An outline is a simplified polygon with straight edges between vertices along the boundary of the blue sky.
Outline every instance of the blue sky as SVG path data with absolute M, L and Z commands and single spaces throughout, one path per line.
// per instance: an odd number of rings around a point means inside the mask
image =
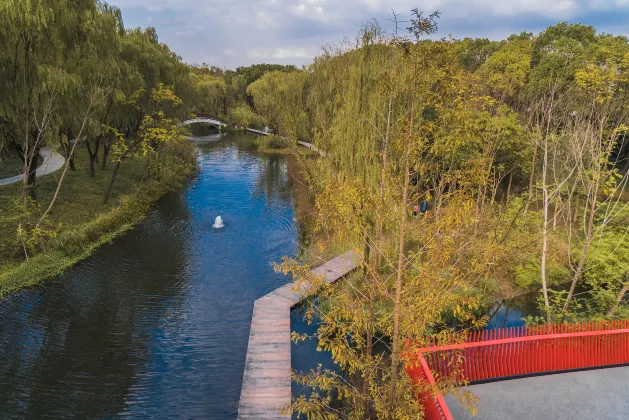
M 386 29 L 392 29 L 391 10 L 402 14 L 401 19 L 408 19 L 410 10 L 416 7 L 429 13 L 438 9 L 441 13 L 438 36 L 452 35 L 458 38 L 471 37 L 503 38 L 512 33 L 527 31 L 536 33 L 548 26 L 563 21 L 593 24 L 598 31 L 619 34 L 629 34 L 629 0 L 368 0 L 109 0 L 122 9 L 126 27 L 155 26 L 162 41 L 166 43 L 187 62 L 199 64 L 203 62 L 225 68 L 256 63 L 305 64 L 320 52 L 322 45 L 339 43 L 348 38 L 354 38 L 363 23 L 374 18 Z

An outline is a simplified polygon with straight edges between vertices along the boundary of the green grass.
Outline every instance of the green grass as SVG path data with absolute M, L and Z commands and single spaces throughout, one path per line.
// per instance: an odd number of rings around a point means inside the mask
M 142 181 L 145 173 L 145 160 L 140 158 L 123 160 L 109 203 L 103 204 L 103 196 L 111 176 L 111 170 L 98 169 L 95 178 L 89 177 L 89 163 L 87 151 L 80 147 L 76 152 L 76 171 L 68 171 L 57 200 L 50 214 L 51 224 L 60 226 L 57 237 L 51 240 L 42 251 L 25 261 L 16 248 L 4 249 L 0 257 L 0 296 L 54 277 L 91 254 L 99 246 L 110 241 L 142 220 L 154 203 L 168 191 L 183 183 L 194 171 L 194 159 L 187 160 L 187 152 L 182 153 L 187 163 L 178 165 L 172 164 L 164 169 L 161 181 Z M 61 171 L 39 178 L 36 189 L 39 206 L 47 207 L 57 186 L 57 178 L 61 175 Z M 10 197 L 20 197 L 21 183 L 0 187 L 0 200 L 7 202 Z M 0 226 L 0 237 L 6 238 L 15 237 L 16 224 L 7 223 Z M 0 219 L 5 215 L 6 209 L 0 210 Z

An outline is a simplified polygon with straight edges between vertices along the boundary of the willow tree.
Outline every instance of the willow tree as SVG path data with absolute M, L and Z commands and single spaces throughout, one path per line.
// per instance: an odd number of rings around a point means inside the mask
M 494 258 L 490 228 L 478 228 L 477 216 L 478 191 L 485 191 L 492 164 L 509 140 L 514 121 L 500 112 L 489 112 L 491 101 L 478 101 L 474 77 L 451 62 L 451 42 L 408 41 L 384 35 L 377 26 L 367 27 L 353 48 L 330 49 L 309 67 L 307 100 L 314 144 L 327 150 L 326 159 L 306 163 L 316 195 L 317 224 L 316 235 L 324 244 L 335 240 L 355 249 L 362 257 L 362 270 L 328 289 L 308 306 L 307 317 L 321 317 L 318 335 L 319 348 L 330 351 L 344 375 L 318 370 L 294 377 L 299 383 L 317 388 L 310 398 L 302 396 L 292 403 L 295 410 L 311 416 L 324 415 L 330 418 L 402 418 L 421 415 L 422 407 L 417 403 L 416 393 L 428 390 L 424 384 L 412 385 L 400 365 L 416 362 L 409 355 L 436 333 L 444 342 L 458 339 L 463 333 L 450 327 L 452 322 L 475 328 L 485 320 L 474 317 L 481 300 L 472 291 L 485 276 Z M 300 282 L 321 285 L 293 261 L 287 261 L 279 268 L 295 275 Z M 466 382 L 462 374 L 442 379 L 434 391 L 460 393 L 455 386 Z M 417 220 L 409 214 L 417 200 L 433 202 L 433 210 Z M 335 394 L 342 402 L 341 409 L 329 407 Z M 431 21 L 418 12 L 414 15 L 418 25 Z M 409 352 L 402 357 L 402 344 L 409 338 Z M 494 146 L 490 152 L 483 148 L 487 141 Z M 470 155 L 481 157 L 470 165 Z
M 185 129 L 180 126 L 175 116 L 182 104 L 181 98 L 177 97 L 171 88 L 160 83 L 151 92 L 147 107 L 141 111 L 144 116 L 137 136 L 128 138 L 116 130 L 113 131 L 116 138 L 112 146 L 112 160 L 115 165 L 113 169 L 110 181 L 104 195 L 104 203 L 109 201 L 119 170 L 123 161 L 129 158 L 147 156 L 147 174 L 152 178 L 160 178 L 164 156 L 169 146 L 185 142 Z M 153 157 L 152 162 L 149 157 Z
M 304 71 L 290 72 L 273 71 L 266 74 L 247 87 L 247 94 L 253 97 L 255 111 L 261 115 L 274 127 L 278 129 L 280 134 L 295 140 L 306 140 L 307 124 L 307 115 L 304 109 L 304 92 L 307 75 Z
M 93 11 L 96 4 L 91 0 L 83 0 L 75 3 L 64 0 L 26 2 L 9 0 L 0 3 L 0 32 L 2 32 L 3 45 L 0 49 L 1 75 L 3 82 L 0 86 L 0 114 L 4 122 L 3 126 L 11 132 L 11 137 L 16 144 L 24 164 L 23 191 L 25 196 L 30 195 L 35 199 L 36 168 L 40 150 L 45 144 L 52 144 L 58 133 L 57 117 L 59 110 L 60 97 L 68 92 L 78 82 L 65 59 L 81 41 L 81 30 L 75 32 L 76 26 L 68 24 Z

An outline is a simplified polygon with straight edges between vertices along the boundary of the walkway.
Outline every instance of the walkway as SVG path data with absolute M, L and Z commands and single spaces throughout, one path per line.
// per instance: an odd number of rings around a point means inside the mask
M 454 396 L 445 397 L 454 420 L 500 420 L 509 419 L 517 420 L 540 419 L 567 420 L 612 420 L 629 419 L 629 367 L 609 368 L 508 380 L 470 386 L 467 388 L 480 398 L 478 415 L 474 418 Z
M 317 148 L 317 147 L 310 143 L 305 142 L 301 141 L 296 142 L 302 146 L 307 148 L 319 154 L 321 157 L 325 158 L 326 156 L 326 152 Z M 250 128 L 246 127 L 245 130 L 256 134 L 263 135 L 268 135 L 273 134 L 267 132 Z
M 42 164 L 36 170 L 36 176 L 38 177 L 52 173 L 63 167 L 65 163 L 65 159 L 63 156 L 53 152 L 48 146 L 41 148 L 40 153 L 44 160 Z M 0 186 L 7 185 L 22 181 L 24 175 L 20 174 L 9 178 L 0 179 Z
M 238 413 L 238 419 L 290 419 L 290 415 L 282 415 L 280 411 L 282 407 L 290 407 L 291 399 L 291 341 L 290 314 L 291 308 L 300 302 L 304 297 L 303 293 L 292 291 L 295 283 L 289 283 L 255 301 L 253 313 Z M 350 251 L 328 262 L 312 271 L 313 275 L 324 276 L 327 284 L 334 282 L 359 266 L 355 252 Z M 302 292 L 308 285 L 303 285 Z

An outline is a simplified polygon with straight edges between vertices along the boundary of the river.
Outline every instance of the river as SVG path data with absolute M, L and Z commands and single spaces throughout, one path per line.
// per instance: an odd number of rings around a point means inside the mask
M 284 157 L 259 155 L 253 149 L 250 135 L 236 133 L 196 140 L 199 152 L 199 174 L 185 189 L 167 195 L 142 223 L 61 276 L 38 287 L 10 295 L 0 303 L 0 417 L 4 419 L 77 418 L 162 418 L 233 419 L 236 415 L 246 352 L 253 301 L 290 280 L 274 272 L 270 264 L 286 255 L 295 256 L 298 251 L 299 227 L 295 217 L 295 199 L 292 182 Z M 217 215 L 222 215 L 225 228 L 215 230 L 212 226 Z

